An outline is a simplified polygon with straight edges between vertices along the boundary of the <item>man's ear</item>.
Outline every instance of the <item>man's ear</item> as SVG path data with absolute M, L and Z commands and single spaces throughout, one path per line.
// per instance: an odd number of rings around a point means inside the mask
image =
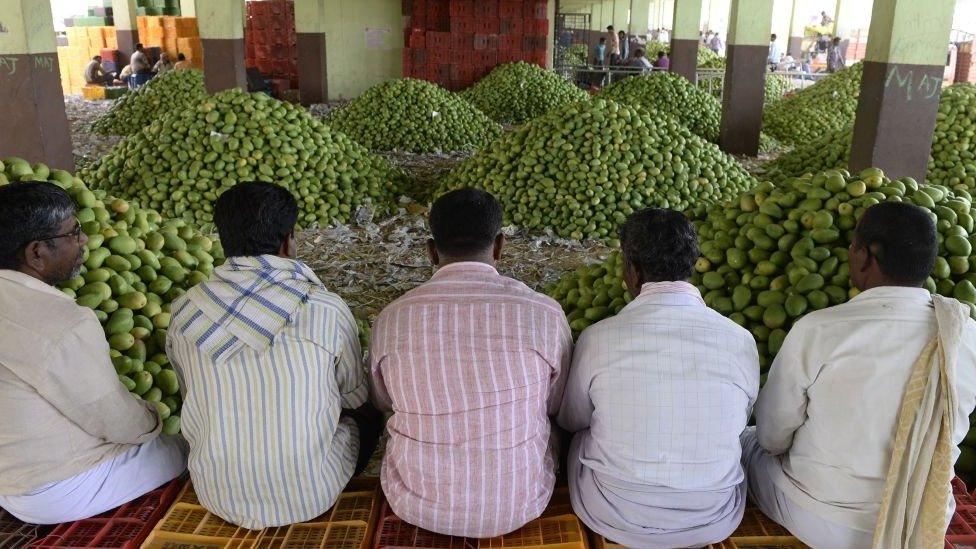
M 499 261 L 501 257 L 502 253 L 507 241 L 505 235 L 501 232 L 495 239 L 494 243 L 493 248 L 492 256 L 495 261 Z
M 435 243 L 433 239 L 427 239 L 427 251 L 429 260 L 432 266 L 439 266 L 439 255 L 437 251 Z
M 23 255 L 23 265 L 33 271 L 38 272 L 44 272 L 47 263 L 45 259 L 46 255 L 43 247 L 47 245 L 43 242 L 35 241 L 30 243 L 24 248 Z
M 278 255 L 281 257 L 291 259 L 297 257 L 297 241 L 295 237 L 294 231 L 292 231 L 284 239 L 279 248 Z

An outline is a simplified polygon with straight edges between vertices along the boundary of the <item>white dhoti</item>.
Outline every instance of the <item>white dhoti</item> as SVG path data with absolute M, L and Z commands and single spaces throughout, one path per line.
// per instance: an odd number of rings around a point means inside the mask
M 184 440 L 178 436 L 161 436 L 147 443 L 135 447 L 81 474 L 48 485 L 26 494 L 14 496 L 0 496 L 0 507 L 24 522 L 36 524 L 55 524 L 88 518 L 118 507 L 151 491 L 182 474 L 186 469 L 188 448 Z
M 794 536 L 815 549 L 867 549 L 871 547 L 873 532 L 856 530 L 824 519 L 792 502 L 773 482 L 773 478 L 780 476 L 781 464 L 779 458 L 768 453 L 759 445 L 755 427 L 750 427 L 745 430 L 741 436 L 743 451 L 743 465 L 746 471 L 749 497 L 765 515 L 791 532 Z

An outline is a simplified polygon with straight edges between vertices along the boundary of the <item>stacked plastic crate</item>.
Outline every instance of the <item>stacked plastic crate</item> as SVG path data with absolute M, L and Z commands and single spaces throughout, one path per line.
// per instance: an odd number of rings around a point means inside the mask
M 57 51 L 62 86 L 64 94 L 80 94 L 85 86 L 84 69 L 94 56 L 101 55 L 105 71 L 112 72 L 121 69 L 118 65 L 116 31 L 114 27 L 108 26 L 72 26 L 66 28 L 68 46 L 58 46 Z
M 199 34 L 197 21 L 195 17 L 160 16 L 137 16 L 137 23 L 140 41 L 147 48 L 157 47 L 167 54 L 175 64 L 178 53 L 183 53 L 194 68 L 203 69 L 203 50 Z
M 449 89 L 458 90 L 468 87 L 500 64 L 522 60 L 546 66 L 549 25 L 546 0 L 406 0 L 404 6 L 406 47 L 403 54 L 403 71 L 405 76 L 429 80 Z
M 294 16 L 294 3 L 290 0 L 254 0 L 247 3 L 245 34 L 245 62 L 247 67 L 256 67 L 276 91 L 280 93 L 298 87 L 297 52 L 297 39 Z
M 179 0 L 136 0 L 136 12 L 137 16 L 177 16 L 181 15 L 180 3 Z

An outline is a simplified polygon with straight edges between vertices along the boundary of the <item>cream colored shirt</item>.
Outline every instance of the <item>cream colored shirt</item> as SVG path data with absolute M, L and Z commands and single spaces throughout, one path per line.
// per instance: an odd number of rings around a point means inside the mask
M 136 445 L 152 440 L 161 431 L 161 423 L 152 405 L 134 399 L 120 383 L 109 357 L 109 348 L 100 324 L 91 310 L 76 305 L 70 297 L 37 279 L 16 271 L 0 270 L 0 424 L 0 495 L 22 495 L 47 485 L 82 473 Z
M 929 292 L 919 288 L 881 287 L 863 292 L 848 303 L 809 314 L 794 325 L 775 360 L 755 408 L 760 445 L 770 453 L 781 457 L 782 469 L 775 468 L 773 481 L 794 503 L 827 520 L 862 531 L 874 531 L 894 440 L 896 423 L 904 391 L 913 366 L 923 348 L 935 335 L 934 310 Z M 957 447 L 969 430 L 969 416 L 976 405 L 976 324 L 970 319 L 963 334 L 954 373 L 957 398 L 954 413 L 953 446 Z M 960 451 L 954 447 L 953 460 L 957 460 Z

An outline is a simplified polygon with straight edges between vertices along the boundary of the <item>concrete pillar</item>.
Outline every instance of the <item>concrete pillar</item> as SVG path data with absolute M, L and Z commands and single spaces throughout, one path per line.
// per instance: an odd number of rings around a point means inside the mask
M 700 42 L 699 37 L 700 21 L 702 9 L 702 0 L 676 0 L 674 10 L 671 36 L 670 71 L 683 76 L 693 83 L 697 81 L 697 55 Z
M 624 30 L 626 33 L 629 25 L 630 0 L 613 0 L 613 24 L 616 31 Z
M 31 162 L 43 162 L 51 167 L 74 171 L 70 133 L 64 106 L 50 0 L 0 0 L 0 22 L 5 29 L 0 34 L 0 107 L 0 117 L 4 127 L 0 134 L 0 150 L 5 155 L 19 156 Z
M 607 26 L 613 25 L 614 7 L 614 0 L 604 0 L 602 10 L 602 19 L 600 27 L 601 31 L 606 31 Z
M 850 164 L 853 171 L 874 166 L 880 168 L 891 178 L 909 176 L 924 181 L 937 114 L 948 41 L 953 17 L 954 0 L 942 2 L 920 2 L 916 0 L 874 0 L 861 87 L 855 121 Z
M 196 13 L 195 0 L 180 0 L 181 16 L 186 17 L 196 17 Z
M 771 26 L 773 0 L 732 0 L 729 21 L 727 60 L 723 96 L 723 109 L 719 140 L 720 147 L 728 153 L 754 156 L 758 154 L 764 96 L 764 84 L 769 49 L 768 45 Z
M 328 78 L 326 56 L 326 0 L 295 0 L 295 24 L 297 36 L 298 74 L 301 103 L 306 106 L 313 104 L 326 102 L 328 97 Z
M 792 4 L 790 17 L 787 52 L 795 59 L 799 60 L 802 56 L 802 45 L 805 32 L 806 18 L 804 17 L 806 4 L 803 0 L 792 0 Z
M 546 67 L 550 68 L 554 67 L 555 47 L 555 34 L 556 12 L 556 0 L 548 0 L 547 5 L 547 12 L 548 26 L 546 44 L 546 49 L 547 53 L 546 58 Z
M 237 87 L 247 90 L 247 82 L 245 66 L 244 25 L 244 3 L 239 0 L 203 0 L 196 3 L 198 24 L 206 61 L 205 85 L 208 92 L 215 93 Z
M 135 50 L 135 44 L 140 41 L 138 33 L 136 5 L 136 0 L 112 0 L 113 16 L 117 38 L 118 50 L 120 53 L 120 63 L 119 70 L 127 64 L 131 55 Z
M 626 30 L 629 36 L 644 36 L 648 35 L 651 6 L 651 0 L 632 0 L 631 5 L 630 21 Z

